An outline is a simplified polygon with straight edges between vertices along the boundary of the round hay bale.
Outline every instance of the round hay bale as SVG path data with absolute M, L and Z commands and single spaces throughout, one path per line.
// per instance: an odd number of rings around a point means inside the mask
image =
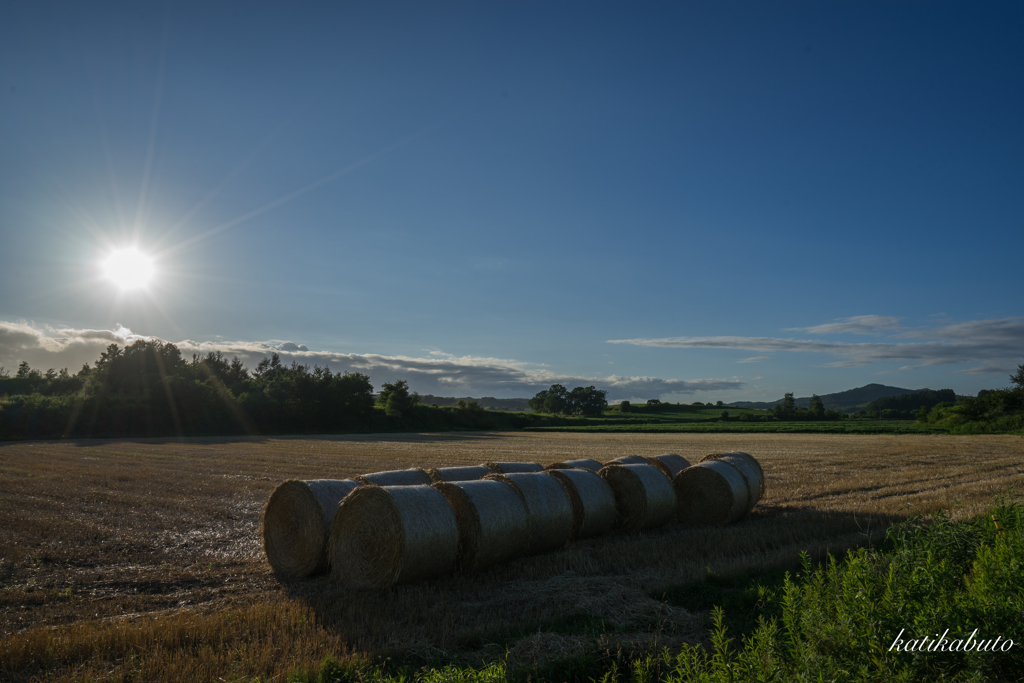
M 661 471 L 649 464 L 609 464 L 598 473 L 601 478 L 608 483 L 612 490 L 618 515 L 618 525 L 620 529 L 630 532 L 656 527 L 669 521 L 676 511 L 677 505 L 676 496 L 672 484 Z
M 351 492 L 361 486 L 357 481 L 347 480 L 289 480 L 282 483 L 272 492 L 265 505 L 261 527 L 265 553 L 274 572 L 282 578 L 293 579 L 324 572 L 328 569 L 327 543 L 331 519 L 340 502 Z
M 591 459 L 578 459 L 558 462 L 547 465 L 545 469 L 583 469 L 598 472 L 603 466 L 601 462 Z
M 679 472 L 690 466 L 690 462 L 683 457 L 675 454 L 665 454 L 646 458 L 649 462 L 667 475 L 670 480 L 674 478 Z
M 458 466 L 426 469 L 426 472 L 431 479 L 431 483 L 442 481 L 466 481 L 482 479 L 492 473 L 491 469 L 483 465 L 477 466 Z
M 544 467 L 538 463 L 524 462 L 488 462 L 483 465 L 490 469 L 492 473 L 502 474 L 506 474 L 530 472 L 540 472 L 544 470 Z
M 758 460 L 750 454 L 741 452 L 730 452 L 728 453 L 714 453 L 708 454 L 702 457 L 699 462 L 711 460 L 723 459 L 723 456 L 734 456 L 745 461 L 756 470 L 759 478 L 758 495 L 758 500 L 764 496 L 766 489 L 766 482 L 763 471 Z
M 742 517 L 746 511 L 748 495 L 746 481 L 738 470 L 726 461 L 712 460 L 699 463 L 680 472 L 673 481 L 678 503 L 677 511 L 680 522 L 696 526 L 719 525 L 726 524 Z
M 654 467 L 663 475 L 671 481 L 672 476 L 670 468 L 665 464 L 653 457 L 645 456 L 645 460 L 647 464 Z M 612 464 L 617 465 L 620 463 L 609 463 Z
M 548 475 L 556 479 L 564 488 L 569 498 L 573 511 L 573 529 L 571 538 L 576 539 L 589 537 L 608 532 L 615 525 L 617 518 L 614 495 L 608 484 L 597 473 L 584 469 L 553 469 L 546 471 Z
M 761 474 L 752 464 L 750 460 L 740 457 L 735 453 L 725 453 L 719 455 L 717 460 L 723 462 L 727 462 L 735 467 L 743 477 L 747 487 L 748 499 L 745 514 L 749 513 L 759 501 L 763 484 Z
M 645 457 L 637 455 L 626 455 L 610 460 L 607 464 L 650 464 Z
M 432 485 L 450 502 L 455 515 L 459 532 L 459 552 L 457 562 L 459 569 L 465 572 L 473 571 L 523 554 L 529 545 L 529 524 L 523 495 L 514 487 L 500 481 L 481 480 L 460 482 L 439 482 Z
M 332 579 L 346 586 L 361 589 L 378 589 L 420 578 L 428 578 L 448 572 L 454 567 L 458 552 L 459 533 L 454 513 L 446 498 L 432 487 L 423 485 L 386 487 L 367 485 L 356 490 L 341 503 L 333 517 L 328 545 Z
M 501 481 L 516 488 L 522 495 L 525 503 L 529 528 L 529 541 L 527 552 L 533 554 L 557 549 L 569 541 L 573 526 L 573 509 L 568 495 L 559 482 L 543 473 L 492 474 L 486 478 Z
M 415 468 L 411 469 L 388 471 L 364 474 L 356 476 L 355 480 L 363 484 L 373 484 L 379 486 L 400 486 L 429 485 L 433 482 L 425 470 Z

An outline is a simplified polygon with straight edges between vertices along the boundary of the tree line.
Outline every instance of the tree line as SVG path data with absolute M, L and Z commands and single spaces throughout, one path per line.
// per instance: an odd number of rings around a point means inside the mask
M 799 421 L 840 420 L 847 416 L 842 412 L 825 408 L 822 398 L 816 394 L 812 395 L 808 408 L 797 406 L 793 392 L 786 392 L 783 401 L 777 404 L 768 412 L 768 416 L 775 420 L 788 421 Z
M 0 438 L 90 437 L 258 434 L 519 429 L 528 426 L 568 424 L 563 418 L 525 413 L 516 414 L 484 410 L 476 401 L 459 400 L 454 406 L 425 405 L 404 380 L 383 383 L 377 395 L 367 375 L 358 372 L 334 373 L 329 368 L 297 364 L 285 365 L 276 353 L 259 361 L 251 371 L 236 357 L 229 360 L 220 351 L 186 358 L 174 344 L 141 340 L 124 347 L 111 343 L 92 366 L 86 364 L 74 375 L 66 369 L 41 371 L 22 361 L 14 375 L 0 368 Z M 587 406 L 593 405 L 596 389 L 584 391 Z
M 607 409 L 606 391 L 597 389 L 593 386 L 583 387 L 577 387 L 571 390 L 560 384 L 554 384 L 549 389 L 538 392 L 528 403 L 529 407 L 536 412 L 569 415 L 595 416 L 600 415 Z
M 519 429 L 532 426 L 558 426 L 579 424 L 581 418 L 599 416 L 608 409 L 605 391 L 592 386 L 569 388 L 557 383 L 527 401 L 533 413 L 511 413 L 486 410 L 474 400 L 461 399 L 449 406 L 428 405 L 402 380 L 384 383 L 376 395 L 367 375 L 360 373 L 335 373 L 325 367 L 282 363 L 277 353 L 263 359 L 250 371 L 237 357 L 229 360 L 217 351 L 185 358 L 174 344 L 140 340 L 124 348 L 111 343 L 92 366 L 86 364 L 74 375 L 66 369 L 39 371 L 22 362 L 13 376 L 0 367 L 0 439 L 24 438 L 258 434 Z M 916 415 L 918 421 L 955 433 L 1024 432 L 1024 363 L 1010 379 L 1011 388 L 979 392 L 978 397 L 958 397 L 950 390 L 919 392 L 872 402 L 864 415 L 904 419 Z M 838 420 L 847 416 L 825 408 L 821 397 L 814 395 L 808 408 L 797 407 L 791 392 L 764 416 L 768 420 Z M 674 407 L 653 398 L 639 407 L 623 401 L 617 412 L 653 412 Z M 738 420 L 757 419 L 743 413 Z
M 976 397 L 960 397 L 954 402 L 943 401 L 930 408 L 922 407 L 919 411 L 917 418 L 919 422 L 939 427 L 950 433 L 959 434 L 988 433 L 1017 433 L 1024 434 L 1024 364 L 1020 364 L 1015 374 L 1009 376 L 1011 387 L 1001 389 L 980 391 Z
M 880 417 L 886 419 L 913 419 L 917 417 L 923 408 L 925 413 L 938 404 L 945 402 L 951 404 L 957 403 L 958 397 L 952 389 L 944 389 L 940 390 L 926 390 L 877 399 L 868 403 L 857 415 L 867 417 Z

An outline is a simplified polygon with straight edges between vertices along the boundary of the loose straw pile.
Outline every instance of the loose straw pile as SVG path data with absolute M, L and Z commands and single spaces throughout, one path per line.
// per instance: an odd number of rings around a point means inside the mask
M 569 541 L 573 527 L 573 509 L 568 495 L 559 482 L 543 473 L 490 474 L 487 478 L 500 481 L 517 489 L 524 499 L 529 527 L 529 541 L 527 552 L 533 554 L 557 549 Z
M 265 505 L 261 529 L 265 551 L 269 562 L 275 573 L 286 579 L 300 578 L 326 571 L 328 567 L 326 546 L 332 517 L 341 500 L 358 487 L 358 482 L 351 480 L 288 480 L 279 485 L 273 492 Z
M 459 530 L 452 507 L 441 493 L 428 485 L 384 487 L 368 485 L 356 490 L 344 499 L 333 517 L 328 545 L 332 579 L 345 586 L 361 589 L 378 589 L 415 579 L 433 577 L 450 571 L 456 562 L 459 544 Z
M 448 500 L 454 512 L 459 532 L 459 555 L 457 563 L 459 569 L 468 572 L 521 555 L 526 551 L 529 541 L 529 528 L 523 495 L 514 487 L 500 481 L 482 480 L 450 483 L 441 481 L 432 485 Z
M 600 477 L 607 482 L 613 492 L 618 516 L 618 527 L 624 531 L 631 532 L 656 527 L 669 521 L 676 511 L 677 504 L 676 495 L 671 482 L 656 468 L 648 464 L 632 464 L 622 465 L 613 463 L 603 468 L 599 473 Z

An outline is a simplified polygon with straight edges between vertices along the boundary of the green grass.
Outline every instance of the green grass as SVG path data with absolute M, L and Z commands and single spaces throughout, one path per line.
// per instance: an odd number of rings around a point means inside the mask
M 814 421 L 806 422 L 792 421 L 750 422 L 716 421 L 701 422 L 697 421 L 644 423 L 621 423 L 595 420 L 587 424 L 543 427 L 527 427 L 523 431 L 554 431 L 612 433 L 814 433 L 835 434 L 918 434 L 945 433 L 945 429 L 919 423 L 912 420 L 862 420 L 852 419 L 837 421 Z
M 741 636 L 749 636 L 757 630 L 760 618 L 777 618 L 781 616 L 779 596 L 790 572 L 784 569 L 774 569 L 763 573 L 722 576 L 709 572 L 705 579 L 680 586 L 670 587 L 657 597 L 672 605 L 682 607 L 694 613 L 704 612 L 711 613 L 716 607 L 724 609 L 724 623 L 730 633 Z M 798 580 L 802 576 L 798 571 L 795 576 Z M 712 626 L 710 616 L 707 625 Z
M 657 406 L 635 406 L 633 412 L 621 413 L 616 406 L 599 416 L 563 418 L 558 424 L 526 426 L 523 431 L 555 431 L 607 433 L 814 433 L 837 434 L 915 434 L 946 433 L 944 428 L 908 420 L 849 419 L 833 421 L 764 421 L 768 411 L 721 406 L 661 404 Z M 722 419 L 723 410 L 728 412 L 728 418 Z
M 947 683 L 1024 680 L 1024 534 L 1024 508 L 1019 501 L 999 500 L 987 516 L 954 522 L 943 512 L 929 522 L 915 518 L 893 527 L 882 547 L 855 549 L 814 567 L 806 556 L 797 575 L 772 573 L 731 579 L 712 577 L 702 585 L 690 584 L 667 590 L 664 599 L 697 610 L 710 608 L 711 647 L 683 645 L 679 652 L 605 653 L 555 663 L 529 671 L 516 670 L 503 660 L 472 666 L 452 664 L 434 666 L 338 665 L 328 660 L 320 670 L 295 674 L 294 681 L 468 682 L 596 680 L 600 681 L 742 683 L 837 681 L 883 681 Z M 932 640 L 948 629 L 948 641 L 966 640 L 976 628 L 975 640 L 1012 639 L 1012 647 L 979 652 L 942 651 L 922 645 L 922 635 Z M 900 636 L 904 647 L 914 642 L 913 651 L 895 651 L 892 647 Z M 997 531 L 991 515 L 1000 517 L 1004 531 Z

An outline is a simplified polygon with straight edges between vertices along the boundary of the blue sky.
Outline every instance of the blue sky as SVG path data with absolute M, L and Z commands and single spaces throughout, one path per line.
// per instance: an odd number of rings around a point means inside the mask
M 0 15 L 0 366 L 79 367 L 109 342 L 156 336 L 195 353 L 217 348 L 250 362 L 276 349 L 286 359 L 369 373 L 375 385 L 401 377 L 424 394 L 526 396 L 554 382 L 598 385 L 614 399 L 754 400 L 839 391 L 872 382 L 970 392 L 1007 385 L 1007 374 L 1024 360 L 1024 248 L 1024 7 L 1015 3 L 521 3 L 152 4 L 8 3 Z M 133 244 L 154 257 L 158 273 L 148 288 L 125 293 L 102 277 L 100 265 L 111 249 Z

